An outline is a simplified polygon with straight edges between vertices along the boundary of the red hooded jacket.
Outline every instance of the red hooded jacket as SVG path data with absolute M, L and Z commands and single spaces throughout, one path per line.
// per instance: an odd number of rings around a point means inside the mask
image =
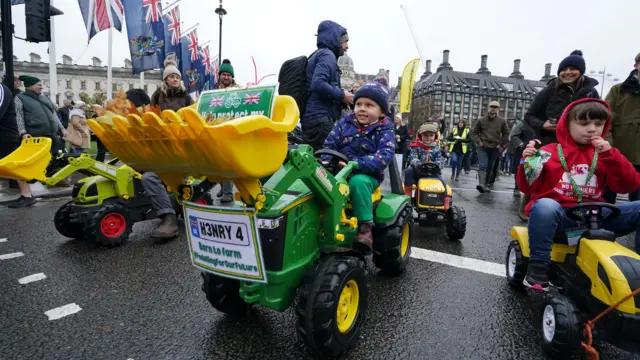
M 592 145 L 577 145 L 568 132 L 567 116 L 571 108 L 580 103 L 591 101 L 597 101 L 609 108 L 607 103 L 598 99 L 585 98 L 571 103 L 564 111 L 556 127 L 556 136 L 562 148 L 571 175 L 583 193 L 583 202 L 595 202 L 602 201 L 602 194 L 606 185 L 615 193 L 628 193 L 636 191 L 640 186 L 640 175 L 636 171 L 633 165 L 615 148 L 599 154 L 595 172 L 588 184 L 585 184 L 588 172 L 592 162 L 595 150 Z M 531 199 L 526 206 L 525 213 L 529 215 L 532 204 L 540 198 L 550 198 L 556 200 L 565 208 L 577 204 L 577 196 L 574 192 L 569 180 L 569 176 L 562 167 L 557 150 L 557 142 L 543 147 L 539 150 L 548 152 L 552 155 L 543 166 L 542 170 L 538 177 L 529 185 L 525 173 L 523 164 L 519 166 L 516 180 L 518 187 L 523 193 L 531 195 Z M 604 138 L 612 121 L 608 121 L 605 125 L 602 136 Z

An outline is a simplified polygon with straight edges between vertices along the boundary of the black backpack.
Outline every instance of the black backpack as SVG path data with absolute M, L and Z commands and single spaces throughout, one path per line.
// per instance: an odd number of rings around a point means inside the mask
M 308 61 L 315 52 L 308 57 L 303 55 L 286 61 L 281 67 L 278 78 L 279 86 L 278 91 L 279 95 L 288 95 L 294 98 L 299 108 L 301 118 L 305 111 L 306 105 L 308 100 L 307 77 L 306 73 Z

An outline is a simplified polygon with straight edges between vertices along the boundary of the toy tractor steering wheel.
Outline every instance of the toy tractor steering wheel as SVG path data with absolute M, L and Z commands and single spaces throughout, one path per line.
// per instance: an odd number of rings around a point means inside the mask
M 335 176 L 341 169 L 338 162 L 342 161 L 346 164 L 350 161 L 345 155 L 337 151 L 329 149 L 321 149 L 315 152 L 315 156 L 320 159 L 322 155 L 327 155 L 331 157 L 329 163 L 325 165 L 323 164 L 326 170 L 330 173 Z
M 589 202 L 576 205 L 565 209 L 566 216 L 575 221 L 582 221 L 586 222 L 590 230 L 598 230 L 603 220 L 614 218 L 620 215 L 621 211 L 619 208 L 612 204 L 600 202 Z M 606 208 L 612 211 L 608 216 L 602 216 L 602 210 Z M 587 210 L 586 216 L 583 216 L 584 212 L 579 212 L 579 210 Z
M 419 171 L 423 174 L 428 175 L 426 176 L 433 175 L 439 175 L 441 172 L 440 166 L 436 163 L 434 162 L 424 162 L 419 165 Z

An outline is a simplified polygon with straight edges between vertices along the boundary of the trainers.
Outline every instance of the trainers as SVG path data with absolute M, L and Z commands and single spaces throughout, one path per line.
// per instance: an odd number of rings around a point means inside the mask
M 8 208 L 22 208 L 34 205 L 37 201 L 34 197 L 29 197 L 19 196 L 21 197 L 13 201 L 8 204 Z
M 527 287 L 533 290 L 542 291 L 548 291 L 549 287 L 549 264 L 541 262 L 535 261 L 530 261 L 528 265 L 527 273 L 522 283 Z

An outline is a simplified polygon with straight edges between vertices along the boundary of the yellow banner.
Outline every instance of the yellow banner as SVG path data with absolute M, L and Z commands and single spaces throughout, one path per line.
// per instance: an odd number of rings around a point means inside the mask
M 400 113 L 409 113 L 411 109 L 412 95 L 416 74 L 418 70 L 420 59 L 412 59 L 405 67 L 402 75 L 402 79 L 400 95 Z

